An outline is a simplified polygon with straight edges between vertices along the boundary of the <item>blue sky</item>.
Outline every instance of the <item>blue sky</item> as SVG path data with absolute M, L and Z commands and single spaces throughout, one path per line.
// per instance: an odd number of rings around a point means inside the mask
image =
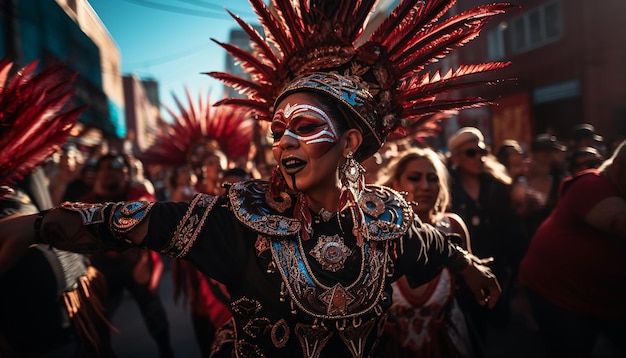
M 227 42 L 229 31 L 238 26 L 223 8 L 226 8 L 247 21 L 256 23 L 256 17 L 247 0 L 230 0 L 226 2 L 219 0 L 89 0 L 89 2 L 107 28 L 120 50 L 122 70 L 123 74 L 134 74 L 141 78 L 151 78 L 159 82 L 161 102 L 172 107 L 172 93 L 182 99 L 186 85 L 197 99 L 201 90 L 205 96 L 210 92 L 215 102 L 222 95 L 222 84 L 201 73 L 211 71 L 224 71 L 225 51 L 209 39 Z

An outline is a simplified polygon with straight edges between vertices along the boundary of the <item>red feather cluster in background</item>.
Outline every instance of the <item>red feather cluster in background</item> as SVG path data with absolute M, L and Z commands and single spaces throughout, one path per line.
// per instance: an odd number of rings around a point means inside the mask
M 13 63 L 3 58 L 0 62 L 0 187 L 12 185 L 18 182 L 58 149 L 65 142 L 84 107 L 72 107 L 71 100 L 74 90 L 71 85 L 76 76 L 61 64 L 49 66 L 37 72 L 38 61 L 34 61 L 12 74 Z M 0 188 L 0 195 L 4 192 Z
M 231 108 L 213 108 L 208 97 L 204 100 L 200 94 L 199 102 L 195 104 L 188 89 L 186 89 L 187 105 L 183 104 L 175 95 L 174 97 L 179 113 L 175 113 L 173 109 L 165 108 L 172 118 L 173 123 L 156 128 L 154 144 L 144 152 L 137 155 L 140 160 L 146 164 L 154 164 L 175 167 L 188 163 L 190 152 L 196 146 L 215 142 L 217 148 L 221 151 L 230 159 L 242 158 L 246 159 L 253 137 L 254 123 L 247 114 L 247 110 Z

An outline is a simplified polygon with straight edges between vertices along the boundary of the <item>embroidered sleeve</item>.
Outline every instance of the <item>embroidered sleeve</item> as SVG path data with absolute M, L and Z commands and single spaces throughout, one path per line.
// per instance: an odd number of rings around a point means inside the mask
M 91 204 L 76 202 L 66 202 L 59 205 L 59 209 L 71 211 L 78 213 L 81 217 L 83 225 L 96 237 L 100 240 L 106 249 L 123 250 L 135 244 L 125 235 L 147 218 L 148 214 L 154 204 L 153 202 L 127 202 L 96 204 Z
M 111 232 L 116 238 L 125 240 L 130 243 L 130 239 L 127 239 L 126 234 L 132 230 L 146 219 L 150 211 L 154 204 L 153 202 L 139 201 L 133 202 L 125 202 L 117 203 L 111 213 L 110 222 L 110 228 Z
M 397 249 L 398 259 L 396 278 L 405 273 L 412 285 L 416 286 L 428 282 L 438 274 L 444 266 L 449 266 L 454 272 L 461 269 L 468 264 L 463 252 L 459 251 L 454 244 L 449 241 L 445 237 L 439 230 L 430 225 L 421 223 L 417 218 L 409 231 L 401 240 Z
M 189 205 L 183 217 L 178 224 L 170 242 L 161 252 L 170 256 L 177 258 L 185 257 L 193 246 L 203 228 L 208 216 L 213 209 L 217 200 L 216 196 L 201 194 L 197 194 Z

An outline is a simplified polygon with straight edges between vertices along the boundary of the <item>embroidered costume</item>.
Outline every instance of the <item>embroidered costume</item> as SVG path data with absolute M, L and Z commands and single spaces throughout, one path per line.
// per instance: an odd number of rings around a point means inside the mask
M 383 202 L 382 209 L 366 215 L 367 229 L 361 247 L 352 231 L 353 219 L 351 210 L 336 213 L 327 221 L 313 214 L 312 230 L 314 238 L 323 239 L 302 241 L 300 223 L 293 219 L 293 205 L 280 213 L 264 200 L 269 183 L 255 180 L 233 184 L 227 195 L 216 197 L 199 193 L 190 203 L 156 203 L 148 205 L 132 204 L 143 209 L 132 214 L 135 221 L 150 216 L 149 229 L 144 246 L 171 256 L 188 260 L 203 273 L 225 284 L 231 296 L 231 309 L 235 323 L 235 349 L 238 356 L 288 357 L 293 356 L 315 357 L 340 354 L 357 357 L 366 356 L 375 351 L 378 337 L 382 334 L 385 314 L 391 303 L 391 282 L 406 273 L 416 285 L 427 282 L 440 272 L 442 265 L 464 259 L 460 253 L 447 244 L 434 228 L 421 225 L 400 195 L 388 188 L 369 186 L 370 200 Z M 113 233 L 108 240 L 122 232 L 113 224 L 130 213 L 124 205 L 107 204 L 100 207 Z M 371 208 L 371 202 L 362 201 L 360 205 Z M 339 254 L 330 253 L 339 247 Z

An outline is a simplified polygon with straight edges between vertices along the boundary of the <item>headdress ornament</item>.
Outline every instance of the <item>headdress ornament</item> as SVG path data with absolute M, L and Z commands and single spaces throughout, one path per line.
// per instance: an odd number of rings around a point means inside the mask
M 176 167 L 183 165 L 189 161 L 190 151 L 198 145 L 204 145 L 220 150 L 230 159 L 247 158 L 254 127 L 254 121 L 247 115 L 246 111 L 232 108 L 212 108 L 210 98 L 204 101 L 201 94 L 197 105 L 194 101 L 188 89 L 186 89 L 187 105 L 185 106 L 177 97 L 173 95 L 179 114 L 169 107 L 164 107 L 174 121 L 170 124 L 158 127 L 154 144 L 144 152 L 139 154 L 138 158 L 147 164 L 157 164 Z
M 74 92 L 71 85 L 76 75 L 60 64 L 48 66 L 37 73 L 38 61 L 33 61 L 10 76 L 14 64 L 3 58 L 0 62 L 0 196 L 7 191 L 1 187 L 15 184 L 57 150 L 65 142 L 84 107 L 71 107 L 71 98 Z
M 476 37 L 489 19 L 512 6 L 508 4 L 495 4 L 480 6 L 445 19 L 440 19 L 455 4 L 454 0 L 403 0 L 368 38 L 363 35 L 367 20 L 377 2 L 373 0 L 328 1 L 324 0 L 272 0 L 270 9 L 260 0 L 249 0 L 264 27 L 265 38 L 236 15 L 231 14 L 245 32 L 249 35 L 254 54 L 248 52 L 230 44 L 216 42 L 240 62 L 244 70 L 252 76 L 250 80 L 223 72 L 209 72 L 211 76 L 247 94 L 247 99 L 230 98 L 218 103 L 245 106 L 255 111 L 259 119 L 270 120 L 275 104 L 284 96 L 295 91 L 308 90 L 320 92 L 347 106 L 364 133 L 364 144 L 357 154 L 359 158 L 367 157 L 378 149 L 389 133 L 410 122 L 427 121 L 429 115 L 443 110 L 469 108 L 485 104 L 490 101 L 479 97 L 445 98 L 441 96 L 460 88 L 496 83 L 491 80 L 466 78 L 471 75 L 505 67 L 509 63 L 495 62 L 473 65 L 463 65 L 446 73 L 422 73 L 426 66 L 446 56 L 450 51 L 463 45 Z

